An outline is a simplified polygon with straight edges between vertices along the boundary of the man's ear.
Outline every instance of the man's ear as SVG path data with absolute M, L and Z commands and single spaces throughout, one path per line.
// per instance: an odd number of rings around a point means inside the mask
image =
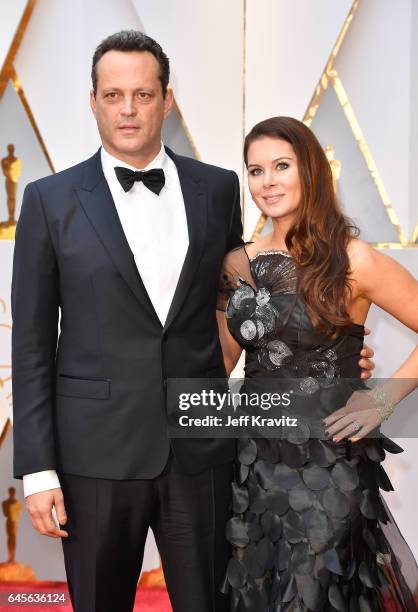
M 93 90 L 91 90 L 90 93 L 90 106 L 94 115 L 95 117 L 96 115 L 96 98 L 95 94 Z
M 174 105 L 174 95 L 171 86 L 168 86 L 165 98 L 164 99 L 164 119 L 169 115 Z

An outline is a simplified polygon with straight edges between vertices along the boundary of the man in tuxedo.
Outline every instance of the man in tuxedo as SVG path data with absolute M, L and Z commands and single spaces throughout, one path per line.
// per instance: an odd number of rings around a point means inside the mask
M 23 479 L 27 507 L 34 526 L 41 534 L 61 538 L 71 597 L 76 612 L 127 612 L 132 610 L 148 527 L 154 531 L 174 612 L 220 612 L 229 608 L 228 599 L 219 592 L 229 553 L 224 533 L 230 505 L 231 464 L 236 446 L 230 440 L 168 440 L 166 420 L 166 379 L 220 377 L 225 374 L 215 315 L 218 280 L 225 252 L 243 243 L 237 174 L 175 154 L 161 143 L 161 125 L 173 106 L 168 59 L 156 41 L 136 31 L 122 31 L 103 40 L 93 56 L 91 104 L 103 145 L 92 158 L 62 172 L 31 183 L 26 188 L 17 229 L 12 292 L 13 322 L 14 474 Z M 53 507 L 60 525 L 52 520 Z
M 27 505 L 34 527 L 43 534 L 62 538 L 71 597 L 76 612 L 124 612 L 132 609 L 148 528 L 153 528 L 173 608 L 177 612 L 228 610 L 228 599 L 218 592 L 229 553 L 224 534 L 230 501 L 232 440 L 168 440 L 165 410 L 165 382 L 167 378 L 224 376 L 225 372 L 216 323 L 216 292 L 224 253 L 241 243 L 242 229 L 237 174 L 177 155 L 161 144 L 161 125 L 173 106 L 173 94 L 169 86 L 169 62 L 160 45 L 142 33 L 125 30 L 103 40 L 93 58 L 91 103 L 103 146 L 90 160 L 26 186 L 17 230 L 12 291 L 13 317 L 13 365 L 15 477 L 23 477 Z M 55 526 L 50 512 L 54 506 L 61 526 Z

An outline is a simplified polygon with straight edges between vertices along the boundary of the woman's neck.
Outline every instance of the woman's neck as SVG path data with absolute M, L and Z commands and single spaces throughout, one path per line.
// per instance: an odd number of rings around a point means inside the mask
M 271 240 L 271 247 L 275 249 L 282 250 L 287 250 L 286 237 L 290 228 L 292 224 L 290 220 L 284 219 L 272 219 L 273 230 L 270 236 Z

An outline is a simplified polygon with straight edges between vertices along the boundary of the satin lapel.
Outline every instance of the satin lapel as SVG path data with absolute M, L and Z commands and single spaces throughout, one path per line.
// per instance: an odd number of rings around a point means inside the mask
M 207 197 L 204 184 L 201 178 L 190 172 L 187 158 L 184 159 L 174 154 L 170 149 L 166 148 L 167 153 L 173 160 L 176 165 L 179 176 L 186 211 L 189 239 L 189 246 L 173 298 L 164 327 L 164 331 L 171 325 L 178 313 L 186 297 L 203 253 L 206 234 L 207 212 Z
M 147 309 L 159 320 L 154 308 L 143 283 L 135 263 L 133 254 L 126 239 L 111 193 L 101 167 L 100 151 L 87 163 L 83 186 L 76 191 L 84 211 L 116 267 L 140 303 Z

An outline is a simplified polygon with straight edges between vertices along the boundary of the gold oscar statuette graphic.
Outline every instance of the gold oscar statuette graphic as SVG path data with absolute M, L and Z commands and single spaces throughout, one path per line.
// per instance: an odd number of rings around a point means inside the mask
M 1 237 L 7 239 L 14 239 L 16 222 L 15 216 L 16 202 L 17 187 L 22 168 L 22 163 L 20 159 L 15 156 L 15 148 L 13 144 L 9 144 L 7 148 L 9 154 L 1 160 L 2 171 L 5 177 L 5 186 L 7 199 L 8 219 L 0 223 L 0 227 Z
M 0 581 L 30 581 L 37 579 L 31 567 L 16 562 L 15 558 L 16 552 L 16 546 L 18 526 L 22 511 L 22 502 L 16 498 L 16 491 L 14 487 L 8 488 L 9 498 L 2 502 L 2 508 L 3 514 L 6 519 L 5 525 L 7 537 L 8 560 L 0 564 Z
M 335 150 L 333 145 L 326 145 L 325 152 L 331 168 L 333 179 L 333 183 L 335 194 L 337 191 L 337 183 L 340 177 L 342 164 L 340 160 L 335 159 Z

